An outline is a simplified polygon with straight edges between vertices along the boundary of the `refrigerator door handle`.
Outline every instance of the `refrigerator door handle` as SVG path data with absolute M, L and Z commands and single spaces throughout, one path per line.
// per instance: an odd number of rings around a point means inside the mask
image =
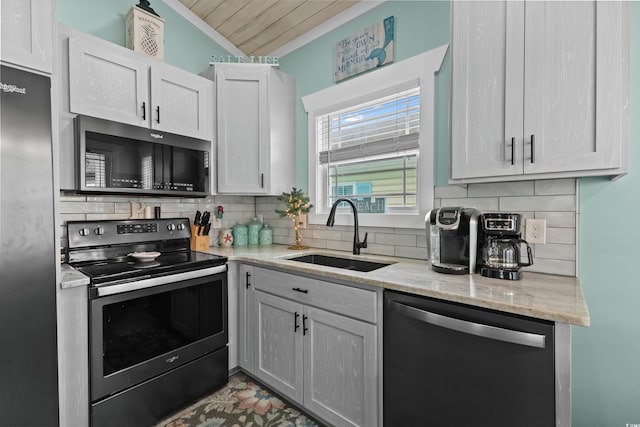
M 426 311 L 393 301 L 389 301 L 390 308 L 397 312 L 423 322 L 430 324 L 464 333 L 491 339 L 527 346 L 539 348 L 545 348 L 545 335 L 536 334 L 512 330 L 458 319 Z

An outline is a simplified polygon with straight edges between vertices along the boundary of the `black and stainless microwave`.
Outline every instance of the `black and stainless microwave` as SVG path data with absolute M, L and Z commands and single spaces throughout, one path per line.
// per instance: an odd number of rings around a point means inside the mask
M 77 116 L 75 120 L 76 158 L 76 172 L 78 191 L 90 193 L 108 193 L 202 197 L 210 195 L 211 151 L 211 142 L 141 127 L 133 126 L 86 116 Z

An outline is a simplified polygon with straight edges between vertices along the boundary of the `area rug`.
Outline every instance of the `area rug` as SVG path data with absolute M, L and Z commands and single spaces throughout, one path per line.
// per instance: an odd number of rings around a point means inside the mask
M 231 376 L 228 383 L 225 387 L 201 400 L 182 411 L 159 423 L 155 427 L 237 427 L 244 426 L 251 427 L 255 426 L 266 427 L 318 427 L 317 423 L 260 385 L 242 373 L 238 373 Z

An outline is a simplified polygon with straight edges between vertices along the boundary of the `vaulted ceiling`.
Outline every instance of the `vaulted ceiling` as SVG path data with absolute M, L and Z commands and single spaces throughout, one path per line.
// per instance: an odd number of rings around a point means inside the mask
M 178 0 L 209 26 L 228 40 L 247 56 L 261 56 L 271 54 L 279 48 L 294 40 L 358 3 L 360 0 Z

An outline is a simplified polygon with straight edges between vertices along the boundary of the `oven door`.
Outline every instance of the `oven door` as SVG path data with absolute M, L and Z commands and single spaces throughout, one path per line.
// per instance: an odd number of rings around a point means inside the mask
M 161 374 L 227 345 L 228 341 L 227 316 L 227 272 L 218 274 L 90 299 L 90 358 L 91 402 L 96 401 Z

